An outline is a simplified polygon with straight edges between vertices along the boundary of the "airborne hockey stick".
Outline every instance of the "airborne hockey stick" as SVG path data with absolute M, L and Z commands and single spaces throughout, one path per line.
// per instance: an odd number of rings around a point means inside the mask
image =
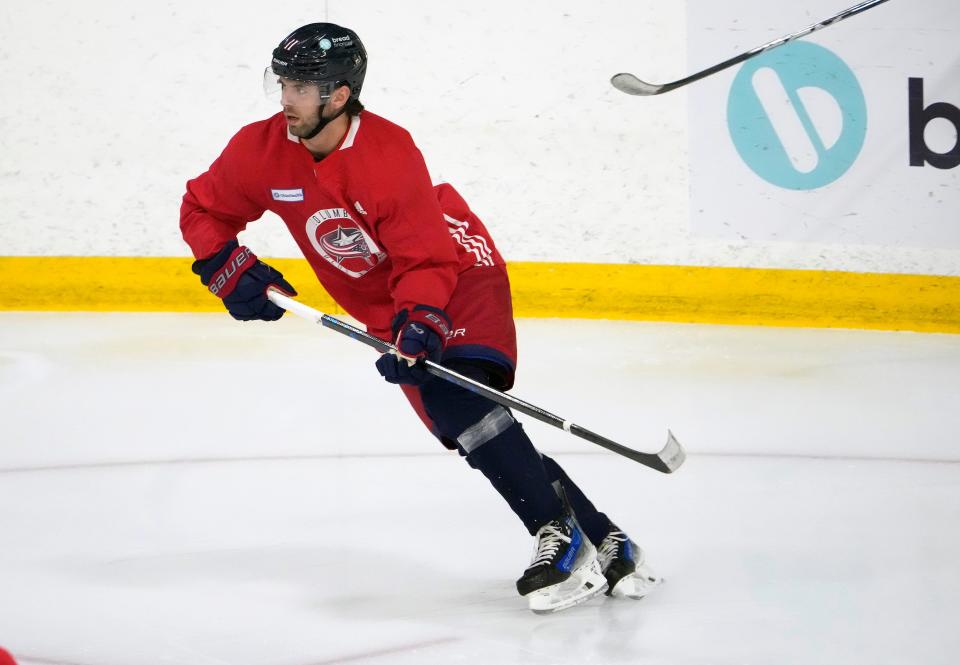
M 536 406 L 478 382 L 431 361 L 427 360 L 424 365 L 429 373 L 480 395 L 503 406 L 508 407 L 635 461 L 648 467 L 666 473 L 672 473 L 685 461 L 685 452 L 669 430 L 666 445 L 656 454 L 639 452 L 608 439 Z M 358 328 L 327 314 L 320 312 L 271 288 L 267 292 L 268 298 L 277 305 L 303 318 L 338 332 L 372 347 L 382 353 L 395 351 L 396 347 Z
M 847 18 L 863 12 L 888 0 L 866 0 L 835 15 L 796 32 L 777 39 L 682 79 L 664 84 L 654 84 L 643 81 L 630 73 L 620 73 L 613 76 L 610 81 L 614 87 L 627 94 L 645 96 L 658 95 L 684 86 L 735 65 L 762 53 L 804 36 Z

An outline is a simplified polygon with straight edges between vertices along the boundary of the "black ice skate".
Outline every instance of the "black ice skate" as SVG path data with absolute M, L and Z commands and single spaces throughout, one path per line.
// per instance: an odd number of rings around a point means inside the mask
M 528 598 L 529 608 L 535 613 L 546 613 L 561 610 L 583 602 L 604 590 L 606 586 L 597 558 L 596 548 L 589 542 L 571 515 L 565 515 L 560 519 L 551 521 L 539 529 L 536 535 L 535 549 L 531 563 L 517 583 L 518 593 Z
M 664 580 L 645 564 L 643 551 L 624 533 L 611 524 L 611 530 L 601 543 L 598 555 L 600 566 L 607 582 L 607 595 L 639 599 L 643 597 Z

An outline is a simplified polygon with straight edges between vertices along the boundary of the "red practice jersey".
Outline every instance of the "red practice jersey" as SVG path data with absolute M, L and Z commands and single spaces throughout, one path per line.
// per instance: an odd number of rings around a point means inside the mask
M 187 183 L 179 226 L 196 259 L 208 258 L 268 209 L 281 217 L 325 289 L 346 311 L 373 330 L 388 330 L 395 312 L 420 303 L 445 309 L 461 272 L 476 266 L 503 266 L 503 261 L 482 222 L 474 215 L 460 195 L 448 184 L 433 186 L 422 156 L 406 130 L 367 111 L 351 118 L 349 129 L 337 149 L 317 163 L 310 152 L 288 130 L 282 113 L 240 129 L 208 171 Z

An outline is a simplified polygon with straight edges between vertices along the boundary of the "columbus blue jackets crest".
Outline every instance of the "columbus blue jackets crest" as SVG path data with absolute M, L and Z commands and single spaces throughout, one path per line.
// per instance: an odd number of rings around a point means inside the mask
M 354 278 L 360 278 L 384 260 L 386 255 L 360 225 L 352 218 L 345 208 L 333 208 L 316 211 L 307 221 L 306 227 L 307 236 L 316 252 L 336 268 Z

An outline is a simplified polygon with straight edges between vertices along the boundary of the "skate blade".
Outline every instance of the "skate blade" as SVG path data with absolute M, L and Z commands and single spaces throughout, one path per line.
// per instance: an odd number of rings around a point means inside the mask
M 643 598 L 647 595 L 656 587 L 663 583 L 664 579 L 656 574 L 644 565 L 640 565 L 635 572 L 622 578 L 610 591 L 609 595 L 622 598 L 629 598 L 638 600 Z
M 586 564 L 573 571 L 568 579 L 561 583 L 535 591 L 527 596 L 529 609 L 533 612 L 539 614 L 548 614 L 572 607 L 582 603 L 605 591 L 608 585 L 605 578 L 600 571 L 599 565 L 595 558 Z

